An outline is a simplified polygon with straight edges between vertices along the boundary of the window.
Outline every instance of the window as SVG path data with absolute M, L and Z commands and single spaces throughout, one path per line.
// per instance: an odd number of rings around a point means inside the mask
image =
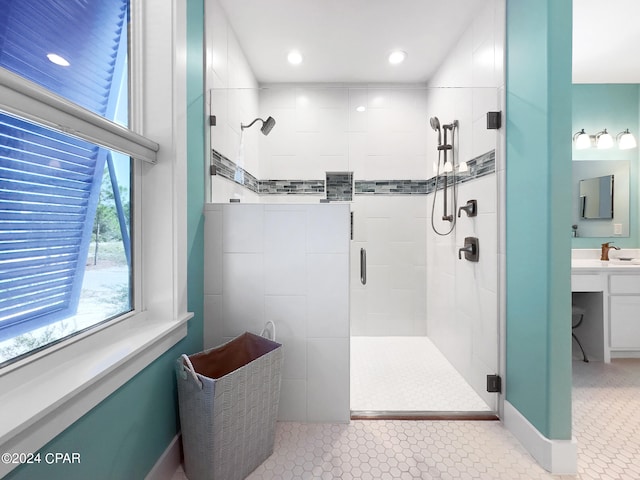
M 128 129 L 84 108 L 5 68 L 0 66 L 0 110 L 3 114 L 42 126 L 113 152 L 119 152 L 132 158 L 131 222 L 134 311 L 60 341 L 46 348 L 0 367 L 0 452 L 35 452 L 138 374 L 187 335 L 187 322 L 193 315 L 187 311 L 187 267 L 188 261 L 187 204 L 186 93 L 187 10 L 185 1 L 153 2 L 130 0 L 131 10 L 128 35 L 131 46 L 129 62 L 130 120 Z M 59 5 L 66 8 L 76 4 L 87 4 L 102 9 L 113 0 L 90 1 L 44 0 L 0 0 L 0 53 L 6 44 L 7 19 L 16 17 L 11 8 L 19 4 Z M 17 464 L 0 464 L 0 477 L 7 475 Z M 65 35 L 73 35 L 65 23 Z M 28 19 L 33 23 L 40 15 Z M 121 187 L 128 182 L 122 178 Z
M 128 125 L 128 74 L 127 69 L 129 1 L 78 2 L 34 0 L 29 2 L 8 2 L 0 19 L 0 62 L 5 78 L 27 89 L 27 93 L 10 90 L 0 106 L 0 366 L 60 340 L 131 311 L 134 307 L 131 231 L 132 166 L 127 140 L 132 134 L 121 126 Z M 67 126 L 69 112 L 80 119 L 78 125 Z M 37 108 L 26 107 L 21 94 L 37 104 Z M 105 119 L 96 126 L 95 115 Z

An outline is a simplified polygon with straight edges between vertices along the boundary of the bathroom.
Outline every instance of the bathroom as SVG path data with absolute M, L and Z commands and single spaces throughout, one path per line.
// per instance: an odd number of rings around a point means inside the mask
M 205 208 L 205 347 L 216 345 L 246 329 L 257 331 L 266 320 L 277 323 L 279 339 L 289 348 L 283 374 L 280 420 L 345 422 L 359 413 L 419 415 L 463 413 L 493 419 L 499 412 L 498 392 L 487 393 L 487 375 L 501 374 L 499 273 L 501 260 L 499 192 L 504 181 L 504 129 L 488 128 L 488 112 L 504 111 L 504 1 L 475 2 L 439 41 L 437 65 L 429 75 L 411 69 L 421 60 L 408 51 L 406 75 L 400 72 L 405 65 L 384 65 L 390 47 L 380 48 L 380 66 L 372 73 L 347 71 L 343 78 L 328 69 L 313 72 L 312 54 L 300 65 L 282 65 L 279 77 L 264 69 L 259 49 L 243 46 L 257 5 L 219 1 L 205 3 L 207 113 L 211 148 L 210 203 Z M 403 351 L 421 354 L 429 349 L 439 358 L 407 359 L 395 367 L 422 375 L 420 396 L 427 398 L 459 378 L 462 394 L 453 390 L 434 403 L 394 403 L 389 397 L 400 397 L 398 387 L 378 404 L 368 402 L 374 392 L 355 389 L 358 385 L 396 382 L 398 374 L 353 378 L 357 362 L 370 365 L 380 351 L 390 358 Z M 448 180 L 446 213 L 442 179 L 445 160 L 455 162 L 456 181 Z M 465 237 L 479 238 L 478 262 L 464 259 Z M 375 30 L 376 7 L 358 24 Z M 276 120 L 265 136 L 260 123 L 249 126 L 255 118 Z M 281 12 L 276 8 L 260 12 L 269 26 Z M 441 374 L 420 370 L 436 363 L 446 364 Z M 338 5 L 329 5 L 324 15 L 336 19 Z M 441 179 L 434 203 L 433 184 L 438 173 Z M 478 210 L 463 209 L 473 199 Z M 451 150 L 437 148 L 442 144 L 452 144 Z M 440 125 L 429 124 L 434 116 Z M 452 221 L 439 220 L 446 214 Z M 419 40 L 428 41 L 427 32 Z
M 595 249 L 601 243 L 598 239 L 570 238 L 571 215 L 563 207 L 572 200 L 565 186 L 551 188 L 552 178 L 571 178 L 562 160 L 572 156 L 568 136 L 582 128 L 594 133 L 601 127 L 573 124 L 564 122 L 567 105 L 561 101 L 571 95 L 559 87 L 560 97 L 552 103 L 541 98 L 548 88 L 567 81 L 567 74 L 538 47 L 570 29 L 556 27 L 572 20 L 563 2 L 509 2 L 507 37 L 509 41 L 507 102 L 509 175 L 506 182 L 510 210 L 497 213 L 501 225 L 506 214 L 510 248 L 499 242 L 499 260 L 509 253 L 508 275 L 499 275 L 500 292 L 509 287 L 506 337 L 509 381 L 505 404 L 511 404 L 510 415 L 517 409 L 536 432 L 562 446 L 571 435 L 570 367 L 564 352 L 571 341 L 564 302 L 570 293 L 568 252 L 572 241 L 581 248 Z M 78 406 L 77 396 L 69 396 L 70 409 L 63 414 L 54 410 L 55 422 L 37 422 L 38 438 L 25 450 L 34 451 L 47 443 L 50 449 L 64 451 L 82 445 L 91 458 L 81 465 L 61 466 L 52 474 L 50 467 L 26 466 L 10 478 L 37 478 L 35 473 L 48 469 L 40 478 L 96 477 L 101 472 L 125 472 L 120 477 L 141 478 L 156 464 L 168 458 L 162 452 L 178 452 L 175 393 L 172 367 L 180 353 L 202 349 L 202 308 L 203 247 L 202 204 L 211 198 L 202 191 L 202 112 L 209 109 L 210 99 L 203 99 L 201 77 L 204 1 L 187 1 L 188 12 L 181 11 L 182 1 L 154 6 L 147 21 L 161 32 L 153 41 L 155 51 L 173 52 L 173 56 L 148 55 L 147 63 L 165 62 L 162 68 L 147 75 L 143 90 L 156 93 L 153 104 L 158 108 L 157 98 L 183 98 L 186 89 L 188 101 L 176 101 L 175 113 L 155 116 L 160 120 L 187 118 L 188 142 L 175 140 L 180 154 L 175 162 L 167 155 L 160 164 L 148 169 L 149 176 L 168 177 L 150 204 L 159 206 L 149 218 L 168 220 L 146 237 L 145 251 L 160 271 L 146 272 L 149 309 L 155 315 L 185 309 L 195 312 L 186 340 L 163 345 L 162 350 L 146 362 L 149 368 L 137 370 L 102 395 L 104 403 Z M 437 115 L 443 124 L 464 117 L 440 107 L 435 111 L 424 112 L 421 127 L 430 146 L 424 150 L 432 155 L 438 134 L 429 126 L 429 118 Z M 184 49 L 189 52 L 188 85 L 175 92 L 157 79 L 171 79 L 172 67 L 182 66 Z M 169 36 L 175 12 L 187 17 L 189 46 L 182 45 L 180 32 Z M 162 145 L 161 155 L 171 151 L 171 130 L 162 128 L 155 133 Z M 570 42 L 570 34 L 553 51 L 561 53 L 559 65 L 567 65 L 571 49 L 562 46 Z M 245 195 L 244 204 L 249 203 L 250 192 L 243 190 L 225 192 L 218 201 L 227 205 L 236 194 Z M 250 122 L 258 112 L 249 111 L 233 124 Z M 172 266 L 180 277 L 168 286 L 161 282 L 170 277 Z M 283 121 L 270 111 L 279 121 L 265 140 L 273 139 Z M 555 142 L 549 142 L 557 120 L 562 124 Z M 245 170 L 255 173 L 249 154 L 245 155 Z M 452 262 L 460 245 L 452 243 L 449 247 Z M 255 124 L 250 131 L 260 139 L 259 126 Z M 613 239 L 619 245 L 630 249 L 623 238 Z M 499 191 L 497 205 L 502 205 L 504 193 Z M 538 20 L 533 29 L 527 22 L 528 18 Z M 514 58 L 527 58 L 526 64 L 515 62 Z M 77 378 L 77 368 L 65 369 Z M 460 149 L 470 146 L 460 138 Z M 358 267 L 349 274 L 359 278 Z M 175 258 L 175 265 L 160 260 Z M 455 259 L 454 266 L 469 265 Z M 497 161 L 501 143 L 496 141 Z M 55 423 L 50 432 L 39 433 Z M 549 34 L 537 26 L 548 26 Z M 19 410 L 30 405 L 23 401 Z M 506 414 L 505 426 L 511 430 Z M 207 294 L 207 302 L 216 301 Z M 565 300 L 557 302 L 554 294 Z M 260 179 L 268 178 L 258 171 Z M 158 93 L 153 86 L 163 87 Z

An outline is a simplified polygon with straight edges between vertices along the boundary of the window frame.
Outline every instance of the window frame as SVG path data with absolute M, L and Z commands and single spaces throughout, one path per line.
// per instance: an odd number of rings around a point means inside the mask
M 187 203 L 186 164 L 186 1 L 178 0 L 151 5 L 146 0 L 131 0 L 130 96 L 131 128 L 137 137 L 157 140 L 157 163 L 153 164 L 139 154 L 144 161 L 134 161 L 133 226 L 134 311 L 60 342 L 0 369 L 0 451 L 12 453 L 35 452 L 94 407 L 187 335 L 187 321 L 194 315 L 187 311 L 187 276 L 186 207 Z M 0 478 L 18 465 L 0 463 Z M 22 108 L 29 114 L 33 105 Z

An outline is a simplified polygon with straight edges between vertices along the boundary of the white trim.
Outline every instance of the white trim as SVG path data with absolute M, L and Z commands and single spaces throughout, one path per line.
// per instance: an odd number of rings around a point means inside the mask
M 145 478 L 145 480 L 171 480 L 182 462 L 181 445 L 181 435 L 177 434 L 173 439 L 167 448 L 160 457 Z
M 545 437 L 512 405 L 508 401 L 504 401 L 504 425 L 520 442 L 525 448 L 542 467 L 553 474 L 562 475 L 573 475 L 577 473 L 577 442 L 574 436 L 571 440 L 553 440 Z
M 187 335 L 187 321 L 193 314 L 188 314 L 177 321 L 157 323 L 142 319 L 138 315 L 102 331 L 102 335 L 95 335 L 80 342 L 75 342 L 37 362 L 30 362 L 3 375 L 0 379 L 3 387 L 0 404 L 0 452 L 19 453 L 34 453 L 76 421 Z M 0 463 L 0 477 L 5 475 L 18 465 Z M 50 369 L 34 368 L 42 366 L 42 361 L 46 361 Z
M 132 0 L 132 21 L 141 28 L 141 42 L 135 50 L 141 57 L 132 59 L 132 69 L 145 75 L 136 77 L 144 98 L 131 107 L 132 119 L 137 131 L 161 140 L 157 166 L 136 162 L 134 212 L 135 312 L 67 340 L 0 370 L 0 452 L 28 453 L 37 451 L 75 422 L 187 335 L 187 320 L 193 316 L 187 312 L 187 233 L 186 139 L 185 2 L 178 0 L 157 3 L 150 0 Z M 0 464 L 0 478 L 17 466 Z M 0 95 L 0 106 L 6 100 Z
M 156 152 L 160 149 L 158 144 L 142 136 L 95 113 L 83 108 L 27 79 L 4 68 L 0 67 L 0 109 L 8 113 L 49 127 L 96 144 L 151 163 L 156 163 Z

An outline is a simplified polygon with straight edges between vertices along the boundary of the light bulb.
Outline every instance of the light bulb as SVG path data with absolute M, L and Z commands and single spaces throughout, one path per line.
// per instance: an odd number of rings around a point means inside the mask
M 446 161 L 443 167 L 443 172 L 445 173 L 449 173 L 453 171 L 452 163 L 450 161 Z
M 468 171 L 468 167 L 467 162 L 464 162 L 464 161 L 459 164 L 458 171 L 461 173 L 466 172 Z
M 613 141 L 613 137 L 608 133 L 605 128 L 603 131 L 596 135 L 596 145 L 598 149 L 607 149 L 612 147 L 614 142 Z
M 391 53 L 388 58 L 389 63 L 394 64 L 399 64 L 403 62 L 406 58 L 407 56 L 406 52 L 398 50 Z
M 637 144 L 635 137 L 629 132 L 629 128 L 617 135 L 619 149 L 623 150 L 635 148 Z
M 589 135 L 582 129 L 581 131 L 576 133 L 573 138 L 574 138 L 575 146 L 576 149 L 586 149 L 591 147 L 591 140 Z
M 294 50 L 289 53 L 287 57 L 288 62 L 293 65 L 298 65 L 302 63 L 303 59 L 302 54 L 299 52 Z

